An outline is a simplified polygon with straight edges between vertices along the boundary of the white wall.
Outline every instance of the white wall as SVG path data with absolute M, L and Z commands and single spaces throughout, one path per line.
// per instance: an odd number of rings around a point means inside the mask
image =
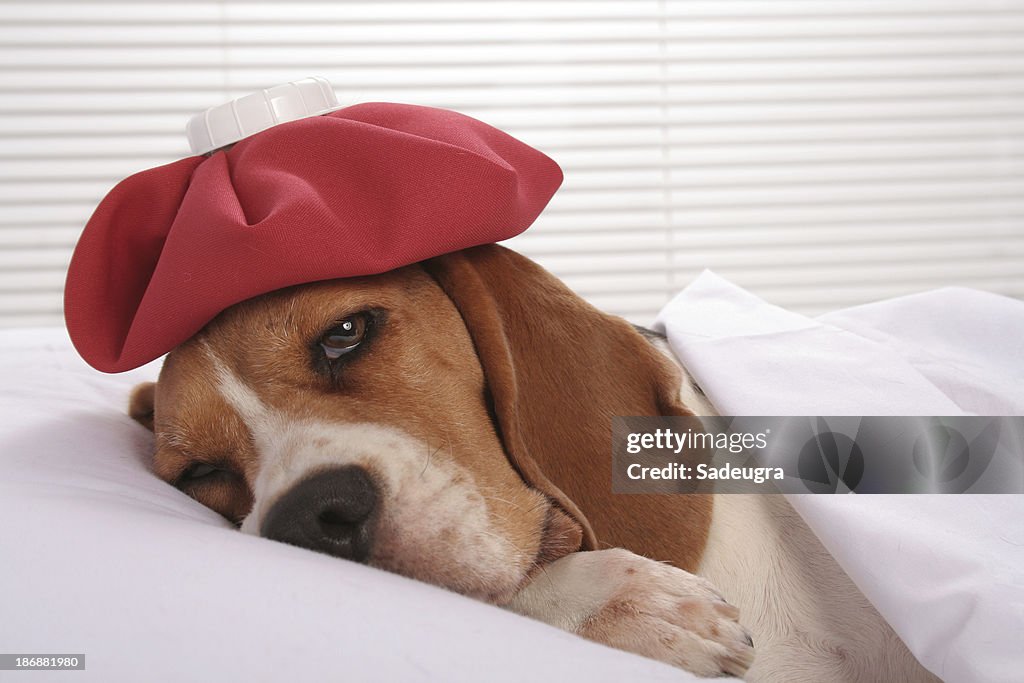
M 550 153 L 563 165 L 568 179 L 544 216 L 513 245 L 544 263 L 599 306 L 647 323 L 665 300 L 705 266 L 713 268 L 777 303 L 809 313 L 954 283 L 1024 297 L 1024 0 L 706 0 L 362 2 L 208 2 L 58 3 L 0 1 L 0 325 L 58 324 L 64 270 L 79 231 L 100 198 L 120 177 L 188 154 L 182 129 L 189 114 L 255 88 L 316 74 L 332 80 L 342 102 L 393 100 L 455 108 L 497 125 Z

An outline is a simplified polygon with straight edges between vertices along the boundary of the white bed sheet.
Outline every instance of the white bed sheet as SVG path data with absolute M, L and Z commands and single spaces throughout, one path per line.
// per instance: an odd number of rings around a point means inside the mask
M 155 376 L 154 365 L 114 377 L 95 372 L 76 357 L 62 330 L 0 331 L 0 653 L 85 653 L 85 672 L 0 671 L 0 680 L 100 682 L 137 681 L 469 681 L 690 681 L 698 679 L 666 665 L 600 646 L 536 622 L 434 587 L 380 571 L 237 532 L 220 517 L 151 475 L 146 466 L 152 437 L 125 415 L 127 394 L 133 383 Z
M 949 288 L 844 310 L 813 319 L 773 306 L 713 273 L 704 272 L 660 313 L 658 326 L 668 334 L 670 344 L 723 415 L 1024 415 L 1024 302 L 974 290 Z M 948 683 L 1017 682 L 1024 680 L 1024 495 L 908 495 L 836 496 L 792 495 L 790 501 L 861 590 L 900 635 L 922 663 Z

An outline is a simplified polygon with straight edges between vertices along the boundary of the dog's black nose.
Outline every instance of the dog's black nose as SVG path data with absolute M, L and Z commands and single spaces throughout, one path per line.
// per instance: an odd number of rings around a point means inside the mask
M 377 501 L 377 491 L 371 477 L 362 467 L 347 466 L 319 472 L 301 481 L 284 494 L 268 511 L 261 526 L 261 536 L 358 562 L 365 562 L 372 548 L 374 512 Z

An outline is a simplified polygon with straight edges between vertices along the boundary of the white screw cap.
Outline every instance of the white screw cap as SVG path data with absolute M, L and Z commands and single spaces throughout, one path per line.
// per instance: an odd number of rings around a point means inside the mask
M 325 114 L 339 107 L 333 88 L 327 80 L 319 77 L 312 77 L 258 91 L 242 97 L 210 108 L 191 117 L 186 127 L 186 133 L 193 154 L 203 154 L 228 145 L 278 124 L 303 118 Z

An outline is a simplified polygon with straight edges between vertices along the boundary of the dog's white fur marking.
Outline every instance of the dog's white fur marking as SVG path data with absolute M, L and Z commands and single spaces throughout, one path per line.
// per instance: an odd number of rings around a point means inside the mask
M 253 389 L 227 367 L 209 347 L 205 350 L 214 368 L 219 394 L 247 425 L 261 462 L 253 486 L 254 506 L 240 527 L 243 532 L 258 535 L 263 518 L 272 505 L 299 481 L 323 468 L 358 464 L 370 473 L 380 492 L 379 515 L 369 565 L 439 584 L 475 597 L 494 600 L 512 594 L 532 567 L 533 553 L 515 546 L 494 529 L 487 499 L 469 471 L 447 458 L 431 456 L 444 445 L 427 445 L 393 427 L 364 423 L 336 423 L 308 420 L 282 414 L 267 406 Z
M 782 495 L 714 495 L 714 511 L 708 544 L 699 569 L 741 612 L 741 621 L 752 631 L 758 654 L 746 680 L 770 683 L 800 681 L 892 681 L 921 682 L 938 680 L 919 665 L 891 628 L 866 599 Z
M 708 581 L 677 568 L 642 557 L 622 548 L 573 553 L 552 563 L 513 599 L 508 608 L 579 635 L 680 666 L 700 675 L 741 674 L 749 664 L 753 653 L 746 633 L 736 620 L 737 610 L 724 602 Z
M 213 367 L 216 376 L 219 393 L 235 411 L 252 432 L 254 436 L 258 433 L 263 434 L 268 431 L 268 425 L 263 424 L 268 416 L 268 410 L 254 390 L 247 385 L 225 365 L 208 344 L 204 340 L 203 347 Z

